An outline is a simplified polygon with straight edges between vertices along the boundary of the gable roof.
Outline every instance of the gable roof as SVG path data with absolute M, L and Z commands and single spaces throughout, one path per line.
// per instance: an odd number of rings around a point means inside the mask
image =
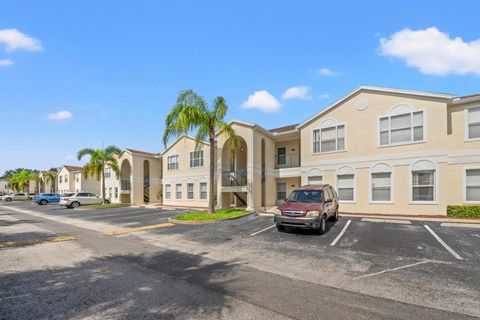
M 150 156 L 157 156 L 161 154 L 159 153 L 154 153 L 142 151 L 129 148 L 125 148 L 124 150 L 129 152 L 130 153 L 134 154 L 138 154 Z
M 369 91 L 385 93 L 396 94 L 401 94 L 421 97 L 439 99 L 450 100 L 454 98 L 454 95 L 442 93 L 438 93 L 419 91 L 399 89 L 389 88 L 384 87 L 366 86 L 361 86 L 344 96 L 311 117 L 296 126 L 297 130 L 303 127 L 315 119 L 326 113 L 340 104 L 344 102 L 353 96 L 361 92 L 365 91 Z
M 78 171 L 82 169 L 83 168 L 79 166 L 63 165 L 62 169 L 63 168 L 64 168 L 68 171 Z M 60 169 L 61 171 L 61 168 Z
M 191 136 L 186 134 L 183 134 L 180 136 L 171 143 L 161 154 L 162 155 L 163 155 L 167 152 L 175 145 L 181 140 L 184 138 L 187 138 L 192 140 L 196 142 L 196 140 L 195 138 Z M 210 146 L 210 143 L 206 141 L 202 141 L 203 145 Z
M 290 131 L 295 130 L 298 124 L 297 122 L 297 124 L 289 125 L 276 128 L 270 129 L 269 131 L 273 133 L 281 133 Z

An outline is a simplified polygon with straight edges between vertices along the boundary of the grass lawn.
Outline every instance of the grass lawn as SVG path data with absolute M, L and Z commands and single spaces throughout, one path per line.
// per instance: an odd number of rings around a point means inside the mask
M 123 204 L 116 203 L 112 204 L 97 204 L 87 205 L 83 205 L 79 208 L 84 209 L 103 209 L 112 208 L 127 207 L 131 205 L 129 204 Z
M 248 212 L 246 210 L 236 209 L 219 209 L 221 210 L 216 210 L 214 214 L 210 214 L 210 215 L 206 212 L 189 212 L 180 214 L 172 217 L 174 219 L 179 220 L 194 221 L 215 220 L 229 218 L 240 216 Z

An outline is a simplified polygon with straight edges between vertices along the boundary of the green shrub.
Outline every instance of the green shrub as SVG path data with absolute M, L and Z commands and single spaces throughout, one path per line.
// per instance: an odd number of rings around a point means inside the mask
M 480 205 L 451 205 L 447 206 L 447 215 L 451 217 L 461 217 L 476 218 L 480 218 Z

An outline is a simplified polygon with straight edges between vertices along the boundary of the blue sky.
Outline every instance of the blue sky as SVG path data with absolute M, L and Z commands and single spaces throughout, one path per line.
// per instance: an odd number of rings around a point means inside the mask
M 19 166 L 42 169 L 65 164 L 76 164 L 75 155 L 80 148 L 112 144 L 155 152 L 163 150 L 161 139 L 166 115 L 180 90 L 192 88 L 209 100 L 220 94 L 226 98 L 230 108 L 227 118 L 255 122 L 269 128 L 300 122 L 360 85 L 372 85 L 467 95 L 480 92 L 480 4 L 473 1 L 456 1 L 449 5 L 439 5 L 437 1 L 376 1 L 320 3 L 316 1 L 73 1 L 15 1 L 0 2 L 0 123 L 2 146 L 0 150 L 0 172 Z

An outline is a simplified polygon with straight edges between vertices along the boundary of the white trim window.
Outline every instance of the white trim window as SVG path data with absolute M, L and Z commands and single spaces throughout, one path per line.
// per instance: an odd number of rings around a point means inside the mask
M 205 182 L 201 182 L 200 185 L 200 199 L 202 200 L 206 200 L 207 198 L 208 193 L 207 190 L 207 183 Z
M 392 171 L 390 166 L 385 164 L 376 164 L 371 170 L 371 202 L 392 202 Z
M 179 155 L 172 155 L 167 157 L 167 170 L 175 170 L 179 168 Z
M 118 187 L 115 187 L 114 190 L 114 196 L 116 200 L 118 197 Z
M 424 111 L 412 111 L 409 105 L 399 105 L 392 109 L 389 115 L 384 117 L 379 118 L 379 145 L 384 146 L 409 143 L 424 141 L 425 136 L 424 127 Z
M 351 202 L 355 202 L 355 176 L 353 168 L 349 167 L 341 167 L 337 172 L 337 189 L 338 197 L 340 201 Z
M 285 182 L 277 182 L 277 201 L 279 201 L 284 200 L 287 196 L 287 183 Z
M 62 183 L 62 177 L 60 174 L 58 177 L 59 183 Z
M 192 200 L 194 199 L 194 184 L 192 183 L 188 183 L 187 186 L 187 199 Z
M 166 184 L 165 187 L 165 199 L 171 199 L 171 186 L 170 184 Z
M 480 139 L 480 107 L 476 107 L 474 108 L 469 108 L 467 111 L 467 124 L 466 128 L 467 132 L 467 136 L 468 140 L 479 139 Z
M 476 202 L 474 203 L 480 202 L 480 169 L 466 169 L 465 172 L 465 198 L 466 202 Z
M 341 151 L 345 150 L 345 124 L 337 125 L 333 123 L 336 123 L 332 120 L 327 120 L 323 124 L 321 129 L 313 130 L 313 153 L 321 153 Z M 332 125 L 330 125 L 330 121 Z M 325 125 L 329 125 L 328 127 Z
M 411 198 L 412 202 L 436 202 L 436 171 L 435 164 L 430 161 L 423 160 L 417 162 L 412 166 L 411 171 Z
M 320 176 L 310 176 L 306 179 L 308 179 L 308 185 L 319 185 L 323 184 L 323 176 L 319 175 Z
M 203 150 L 198 150 L 196 151 L 190 152 L 190 166 L 191 168 L 198 167 L 203 167 L 204 163 L 204 154 Z
M 182 199 L 182 184 L 176 184 L 176 199 Z
M 65 174 L 64 178 L 64 182 L 67 183 L 68 183 L 68 174 Z

